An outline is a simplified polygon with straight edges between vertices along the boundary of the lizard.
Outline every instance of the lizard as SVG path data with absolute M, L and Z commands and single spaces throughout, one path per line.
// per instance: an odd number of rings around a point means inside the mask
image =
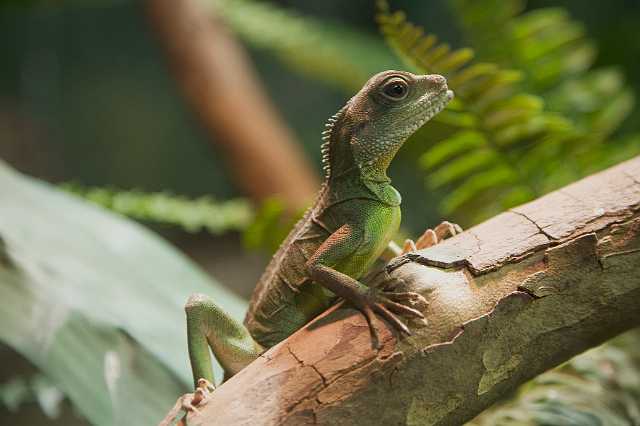
M 186 411 L 194 410 L 215 387 L 209 347 L 225 371 L 225 380 L 256 359 L 264 350 L 280 342 L 331 306 L 339 297 L 363 313 L 370 328 L 374 345 L 379 344 L 374 319 L 377 314 L 401 332 L 410 335 L 410 330 L 396 315 L 424 318 L 418 307 L 423 296 L 410 292 L 389 292 L 363 283 L 361 278 L 388 247 L 400 224 L 400 194 L 392 185 L 387 170 L 392 160 L 407 138 L 444 108 L 453 97 L 444 77 L 437 75 L 416 75 L 409 72 L 390 70 L 375 74 L 327 123 L 323 135 L 322 153 L 325 178 L 316 200 L 285 239 L 266 268 L 253 293 L 244 325 L 235 321 L 208 297 L 201 294 L 192 295 L 185 305 L 189 354 L 196 392 L 181 404 Z M 458 226 L 445 222 L 432 230 L 427 230 L 416 243 L 408 240 L 402 249 L 392 246 L 393 254 L 399 254 L 436 243 L 446 236 L 459 232 Z

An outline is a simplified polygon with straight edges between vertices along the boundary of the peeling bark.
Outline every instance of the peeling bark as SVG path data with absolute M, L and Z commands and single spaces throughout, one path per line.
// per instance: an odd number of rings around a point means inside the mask
M 640 323 L 640 157 L 499 215 L 435 247 L 397 258 L 387 266 L 392 276 L 399 279 L 407 290 L 420 292 L 430 303 L 425 313 L 429 324 L 411 323 L 415 335 L 402 339 L 386 324 L 380 321 L 382 349 L 372 350 L 368 327 L 362 315 L 350 309 L 332 309 L 272 349 L 216 390 L 200 415 L 189 415 L 189 425 L 286 425 L 319 424 L 325 425 L 396 424 L 419 425 L 461 425 L 526 380 Z

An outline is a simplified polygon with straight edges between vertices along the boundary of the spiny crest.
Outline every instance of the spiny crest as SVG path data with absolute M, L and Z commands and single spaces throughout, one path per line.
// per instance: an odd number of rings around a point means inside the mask
M 344 112 L 347 106 L 345 105 L 335 114 L 328 119 L 325 125 L 325 129 L 322 133 L 322 142 L 321 149 L 323 169 L 325 173 L 325 178 L 329 179 L 331 172 L 330 157 L 331 159 L 331 145 L 332 135 L 334 130 L 335 124 Z

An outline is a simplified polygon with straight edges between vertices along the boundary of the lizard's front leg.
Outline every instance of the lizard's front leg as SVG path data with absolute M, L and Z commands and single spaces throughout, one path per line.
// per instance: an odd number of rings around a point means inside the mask
M 425 318 L 421 312 L 409 306 L 413 300 L 423 298 L 419 294 L 408 292 L 390 292 L 386 293 L 378 289 L 368 287 L 339 269 L 347 269 L 351 262 L 357 262 L 362 254 L 362 250 L 366 243 L 362 232 L 349 225 L 344 225 L 327 238 L 306 264 L 311 278 L 316 282 L 324 286 L 340 297 L 346 300 L 363 313 L 368 323 L 374 339 L 374 346 L 379 347 L 380 343 L 374 321 L 375 314 L 382 316 L 397 329 L 407 334 L 411 334 L 410 329 L 395 315 L 398 314 L 418 318 Z

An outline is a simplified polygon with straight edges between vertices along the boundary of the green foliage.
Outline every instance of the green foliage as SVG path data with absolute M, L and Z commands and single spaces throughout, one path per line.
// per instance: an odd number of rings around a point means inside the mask
M 585 426 L 618 425 L 622 426 L 640 424 L 640 360 L 638 356 L 640 345 L 640 333 L 636 330 L 618 338 L 614 342 L 592 350 L 574 358 L 560 367 L 539 376 L 520 388 L 513 399 L 494 406 L 469 423 L 470 426 L 513 426 L 576 425 Z
M 561 113 L 572 120 L 582 131 L 594 133 L 592 139 L 600 141 L 609 136 L 634 107 L 634 99 L 619 70 L 609 68 L 591 70 L 597 51 L 592 41 L 587 38 L 582 24 L 571 19 L 563 8 L 544 8 L 522 13 L 524 2 L 517 0 L 509 0 L 498 3 L 488 0 L 452 0 L 456 13 L 467 36 L 467 40 L 479 53 L 483 60 L 487 60 L 519 70 L 524 76 L 521 86 L 524 90 L 540 94 L 548 102 L 548 110 Z M 500 11 L 499 23 L 493 18 L 493 13 Z
M 436 36 L 409 22 L 403 12 L 391 12 L 386 1 L 379 1 L 377 20 L 387 41 L 411 68 L 420 73 L 438 73 L 446 76 L 457 97 L 434 121 L 446 125 L 447 130 L 434 135 L 419 131 L 416 137 L 426 139 L 425 145 L 432 147 L 422 155 L 420 163 L 428 173 L 427 182 L 429 187 L 442 193 L 441 210 L 447 216 L 455 215 L 459 222 L 473 223 L 559 187 L 601 167 L 620 149 L 627 153 L 631 150 L 626 144 L 605 143 L 605 139 L 613 133 L 632 109 L 633 99 L 619 72 L 612 70 L 587 71 L 593 56 L 594 47 L 585 39 L 581 26 L 569 20 L 565 13 L 556 9 L 534 11 L 520 16 L 523 5 L 520 1 L 460 1 L 455 2 L 457 14 L 478 42 L 481 60 L 475 59 L 476 51 L 470 48 L 452 50 L 448 44 L 439 42 Z
M 250 249 L 259 249 L 268 253 L 274 253 L 291 230 L 295 224 L 302 216 L 302 212 L 292 213 L 288 211 L 284 203 L 275 196 L 264 201 L 257 213 L 255 219 L 246 229 L 243 236 L 245 246 Z
M 212 7 L 214 13 L 221 15 L 225 20 L 237 33 L 254 46 L 271 51 L 286 64 L 302 73 L 338 86 L 349 92 L 359 90 L 364 82 L 374 73 L 397 66 L 398 62 L 379 40 L 341 24 L 300 15 L 291 10 L 284 9 L 270 3 L 247 0 L 206 0 Z
M 59 389 L 69 398 L 80 413 L 95 425 L 132 424 L 156 424 L 178 396 L 189 387 L 191 380 L 187 356 L 183 307 L 187 295 L 198 292 L 212 294 L 228 313 L 241 320 L 247 304 L 215 282 L 167 243 L 143 227 L 42 182 L 20 175 L 0 162 L 0 292 L 2 299 L 0 306 L 0 340 L 30 361 Z
M 246 248 L 271 253 L 275 252 L 297 220 L 301 217 L 302 212 L 291 213 L 279 198 L 273 197 L 266 200 L 256 209 L 245 199 L 237 199 L 226 201 L 217 201 L 206 195 L 194 200 L 166 193 L 147 193 L 136 190 L 129 191 L 110 188 L 93 187 L 89 188 L 74 184 L 64 184 L 61 188 L 102 207 L 139 221 L 176 226 L 188 232 L 206 231 L 214 235 L 218 235 L 231 231 L 243 232 L 243 240 Z
M 35 397 L 52 416 L 61 392 L 94 424 L 153 424 L 190 384 L 182 310 L 186 293 L 201 292 L 212 294 L 233 315 L 240 320 L 246 305 L 207 277 L 164 242 L 138 226 L 40 182 L 20 176 L 0 163 L 0 295 L 0 340 L 22 354 L 45 374 L 39 378 L 19 379 L 0 385 L 0 400 L 11 407 Z M 451 0 L 470 48 L 455 49 L 408 21 L 403 12 L 391 12 L 385 1 L 379 2 L 378 20 L 382 34 L 414 71 L 445 74 L 457 97 L 417 138 L 430 148 L 420 157 L 420 165 L 428 172 L 427 185 L 442 195 L 441 211 L 470 223 L 530 199 L 581 176 L 635 155 L 640 151 L 640 135 L 618 136 L 620 125 L 635 103 L 618 69 L 591 69 L 597 51 L 581 26 L 558 7 L 525 12 L 523 0 Z M 473 421 L 479 425 L 608 424 L 640 424 L 638 359 L 631 356 L 640 345 L 636 338 L 632 346 L 609 346 L 586 354 L 526 385 L 512 402 L 504 403 Z M 398 67 L 398 62 L 377 39 L 340 24 L 306 17 L 261 0 L 205 0 L 236 32 L 255 47 L 268 50 L 298 72 L 341 87 L 350 95 L 374 72 Z M 246 245 L 274 251 L 295 221 L 277 199 L 267 200 L 255 213 L 244 199 L 221 202 L 205 197 L 195 200 L 171 195 L 75 186 L 67 189 L 101 206 L 145 222 L 177 225 L 190 232 L 244 231 Z
M 238 199 L 221 202 L 217 201 L 210 197 L 204 196 L 193 200 L 182 196 L 178 196 L 166 193 L 146 193 L 136 190 L 127 191 L 110 188 L 103 188 L 97 187 L 89 188 L 74 184 L 65 184 L 62 188 L 103 207 L 134 219 L 150 223 L 168 224 L 180 227 L 188 232 L 197 232 L 205 230 L 212 234 L 217 235 L 229 231 L 241 231 L 247 228 L 254 218 L 253 210 L 249 202 L 244 199 Z
M 524 13 L 524 1 L 452 0 L 453 8 L 473 48 L 454 49 L 408 21 L 402 12 L 391 13 L 385 0 L 378 2 L 378 20 L 382 33 L 401 59 L 417 72 L 434 72 L 446 75 L 458 98 L 434 120 L 442 131 L 433 131 L 435 123 L 416 135 L 430 149 L 422 155 L 421 164 L 427 172 L 427 187 L 441 195 L 441 212 L 464 223 L 473 223 L 515 205 L 525 202 L 609 164 L 609 159 L 639 152 L 627 145 L 609 141 L 634 105 L 633 97 L 618 69 L 590 70 L 597 50 L 586 37 L 583 27 L 559 8 L 541 9 Z M 397 66 L 376 40 L 344 26 L 300 15 L 270 3 L 247 0 L 207 0 L 238 34 L 255 46 L 271 51 L 298 72 L 339 85 L 352 94 L 373 72 Z

